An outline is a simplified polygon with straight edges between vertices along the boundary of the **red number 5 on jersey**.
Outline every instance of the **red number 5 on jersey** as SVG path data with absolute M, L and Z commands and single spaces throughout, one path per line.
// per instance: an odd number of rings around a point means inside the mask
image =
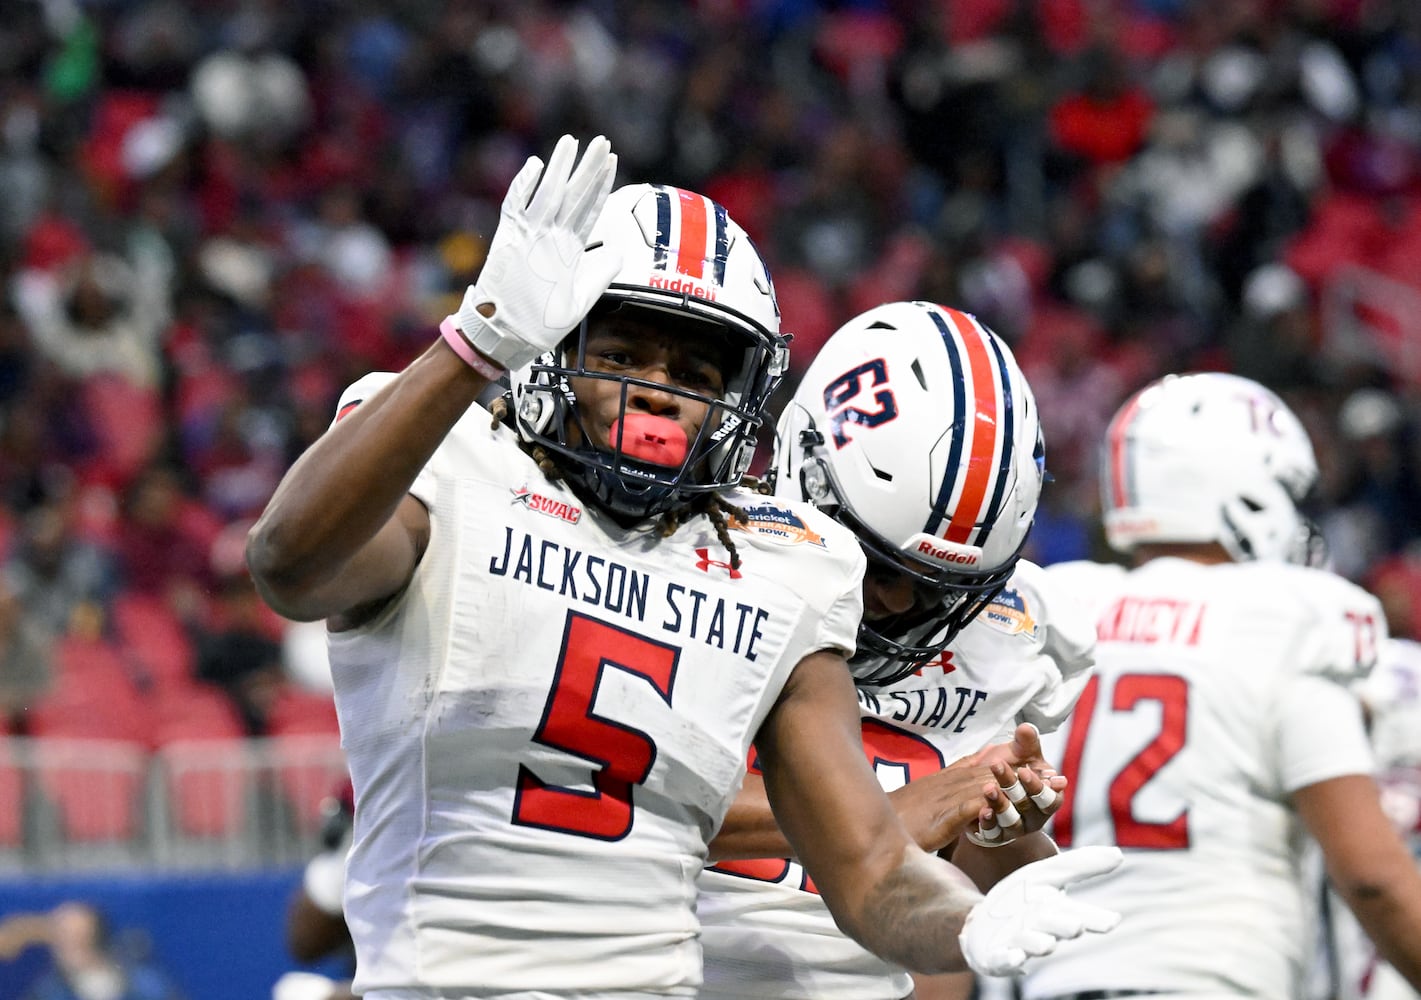
M 625 671 L 645 681 L 670 705 L 680 649 L 574 612 L 569 612 L 559 661 L 540 723 L 533 737 L 536 742 L 592 762 L 591 792 L 546 783 L 525 765 L 520 765 L 512 818 L 513 823 L 604 840 L 619 840 L 630 832 L 633 820 L 633 786 L 646 782 L 658 751 L 650 735 L 626 722 L 600 717 L 594 710 L 597 691 L 608 669 Z

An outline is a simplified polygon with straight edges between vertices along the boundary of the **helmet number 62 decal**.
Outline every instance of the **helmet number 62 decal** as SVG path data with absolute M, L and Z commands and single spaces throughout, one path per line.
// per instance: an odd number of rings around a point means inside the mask
M 876 427 L 897 417 L 898 409 L 892 390 L 884 387 L 873 393 L 872 402 L 878 407 L 873 411 L 849 404 L 857 397 L 887 382 L 886 360 L 877 358 L 854 367 L 831 381 L 826 387 L 823 395 L 825 408 L 829 418 L 831 433 L 836 448 L 841 448 L 849 442 L 846 423 L 867 427 Z M 865 385 L 865 376 L 870 380 Z

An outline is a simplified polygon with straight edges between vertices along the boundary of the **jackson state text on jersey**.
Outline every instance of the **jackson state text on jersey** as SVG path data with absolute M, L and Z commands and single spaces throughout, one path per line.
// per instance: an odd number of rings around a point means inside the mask
M 700 974 L 693 878 L 740 782 L 750 741 L 797 661 L 816 648 L 852 649 L 861 603 L 862 552 L 847 532 L 808 508 L 797 512 L 826 544 L 789 548 L 745 534 L 736 538 L 744 563 L 733 571 L 707 520 L 698 517 L 664 540 L 655 524 L 626 532 L 585 508 L 568 488 L 548 481 L 505 429 L 490 431 L 488 414 L 475 408 L 451 431 L 411 489 L 432 515 L 429 547 L 407 590 L 371 623 L 331 637 L 331 660 L 344 741 L 359 804 L 347 879 L 346 910 L 359 955 L 357 990 L 440 989 L 465 993 L 613 991 L 652 987 L 672 995 L 690 995 Z

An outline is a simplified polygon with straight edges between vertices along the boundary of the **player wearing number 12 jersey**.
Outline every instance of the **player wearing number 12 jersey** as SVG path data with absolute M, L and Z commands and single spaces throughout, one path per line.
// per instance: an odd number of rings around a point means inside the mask
M 910 800 L 952 776 L 943 768 L 994 743 L 1010 740 L 1023 721 L 1050 732 L 1063 720 L 1088 677 L 1093 639 L 1090 621 L 1060 611 L 1039 568 L 1018 558 L 1034 517 L 1043 477 L 1044 452 L 1033 397 L 1008 347 L 971 315 L 927 302 L 897 302 L 873 308 L 846 323 L 830 337 L 808 368 L 777 426 L 774 482 L 778 496 L 808 501 L 854 531 L 869 557 L 859 649 L 849 666 L 856 673 L 865 752 L 907 819 L 918 811 Z M 744 858 L 753 776 L 712 848 L 737 855 L 702 874 L 698 909 L 704 928 L 706 979 L 701 998 L 775 997 L 790 1000 L 895 1000 L 914 991 L 908 972 L 871 954 L 842 933 L 800 865 L 785 858 Z M 984 886 L 1029 861 L 1055 852 L 1040 834 L 997 849 L 957 840 L 963 825 L 910 823 L 923 846 L 945 849 Z
M 1018 968 L 1027 944 L 1110 927 L 1114 915 L 1076 907 L 1060 887 L 1118 863 L 1118 851 L 1053 866 L 988 906 L 961 873 L 916 847 L 862 758 L 852 682 L 843 658 L 853 650 L 864 558 L 850 534 L 808 506 L 774 502 L 762 529 L 738 506 L 754 498 L 738 488 L 769 398 L 787 365 L 770 276 L 747 235 L 701 194 L 639 184 L 611 192 L 616 159 L 599 136 L 577 160 L 577 141 L 564 136 L 546 164 L 532 156 L 511 184 L 483 271 L 433 345 L 400 374 L 358 381 L 343 398 L 337 421 L 291 468 L 248 539 L 248 562 L 263 596 L 288 617 L 328 619 L 335 698 L 357 803 L 343 901 L 358 960 L 354 990 L 368 1000 L 601 1000 L 692 995 L 702 975 L 693 886 L 755 742 L 765 763 L 765 784 L 786 833 L 835 903 L 835 916 L 874 952 L 925 970 Z M 511 391 L 485 411 L 474 401 L 507 370 Z
M 1318 475 L 1310 443 L 1298 419 L 1276 395 L 1251 380 L 1213 373 L 1166 377 L 1127 401 L 1109 427 L 1103 462 L 1104 525 L 1111 545 L 1132 556 L 1133 568 L 1082 563 L 1055 565 L 1047 572 L 1092 605 L 1097 626 L 1097 669 L 1067 725 L 1046 743 L 1074 790 L 1051 824 L 1060 846 L 1115 844 L 1127 852 L 1126 864 L 1082 893 L 1125 914 L 1113 947 L 1073 941 L 1029 968 L 1023 995 L 1034 1000 L 1100 991 L 1287 999 L 1301 996 L 1315 938 L 1308 890 L 1299 871 L 1302 833 L 1315 837 L 1341 895 L 1386 955 L 1421 985 L 1421 878 L 1381 809 L 1359 703 L 1348 687 L 1371 671 L 1387 629 L 1377 600 L 1339 576 L 1305 565 L 1317 559 L 1316 535 L 1297 508 Z

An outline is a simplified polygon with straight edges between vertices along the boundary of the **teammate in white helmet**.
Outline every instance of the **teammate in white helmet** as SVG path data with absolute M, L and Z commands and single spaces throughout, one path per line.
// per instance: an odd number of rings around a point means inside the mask
M 248 561 L 261 592 L 286 617 L 328 620 L 335 697 L 357 803 L 343 905 L 358 957 L 354 990 L 368 1000 L 690 997 L 702 977 L 693 883 L 738 784 L 753 739 L 780 823 L 850 934 L 894 962 L 922 970 L 1006 969 L 1072 935 L 1109 926 L 1114 915 L 1076 906 L 1060 887 L 1119 863 L 1112 849 L 1054 865 L 982 896 L 956 869 L 916 847 L 861 754 L 854 687 L 843 658 L 854 650 L 864 558 L 852 534 L 806 505 L 774 501 L 771 531 L 736 512 L 767 501 L 739 489 L 766 403 L 787 365 L 770 275 L 749 239 L 718 205 L 693 192 L 645 184 L 611 191 L 616 159 L 599 136 L 578 159 L 576 140 L 564 136 L 546 164 L 533 156 L 511 184 L 483 271 L 433 345 L 400 374 L 368 376 L 347 390 L 334 424 L 290 469 L 248 540 Z M 508 371 L 508 402 L 484 411 L 475 398 Z M 784 547 L 781 528 L 813 534 L 821 544 Z
M 1314 894 L 1299 870 L 1304 833 L 1315 839 L 1339 894 L 1384 955 L 1413 986 L 1421 982 L 1421 875 L 1382 810 L 1355 684 L 1372 669 L 1387 629 L 1380 605 L 1370 594 L 1322 568 L 1316 530 L 1299 510 L 1318 474 L 1310 441 L 1300 422 L 1279 397 L 1258 383 L 1224 373 L 1165 376 L 1125 402 L 1109 426 L 1102 459 L 1102 508 L 1107 539 L 1132 565 L 1058 564 L 1047 571 L 1092 604 L 1097 624 L 1096 670 L 1066 726 L 1046 742 L 1073 789 L 1050 827 L 1061 848 L 1116 844 L 1128 858 L 1119 870 L 1081 889 L 1081 896 L 1125 914 L 1113 940 L 1067 942 L 1054 955 L 1029 965 L 1022 989 L 1027 1000 L 1157 994 L 1289 1000 L 1302 995 L 1315 943 Z
M 778 498 L 807 501 L 854 531 L 866 553 L 865 613 L 850 667 L 856 676 L 864 750 L 921 847 L 945 852 L 984 889 L 1025 863 L 1057 853 L 1050 839 L 1036 831 L 1060 802 L 1064 782 L 998 766 L 1007 792 L 991 791 L 993 808 L 960 822 L 931 808 L 941 787 L 955 780 L 949 764 L 1017 736 L 1032 743 L 1023 755 L 1038 756 L 1033 730 L 1016 733 L 1023 722 L 1050 732 L 1064 719 L 1088 677 L 1094 639 L 1092 621 L 1062 609 L 1039 568 L 1020 559 L 1042 488 L 1044 459 L 1040 423 L 1031 391 L 1007 345 L 971 315 L 927 302 L 896 302 L 868 310 L 837 329 L 817 354 L 778 422 L 773 481 Z M 775 829 L 752 763 L 751 776 L 711 848 L 723 860 L 702 875 L 699 902 L 707 965 L 701 998 L 778 997 L 787 1000 L 895 1000 L 915 990 L 907 971 L 869 953 L 846 937 Z M 750 504 L 747 517 L 769 517 Z M 801 548 L 812 539 L 786 539 Z
M 1377 775 L 1383 810 L 1409 848 L 1415 864 L 1421 865 L 1421 642 L 1394 637 L 1383 644 L 1376 667 L 1359 689 L 1377 762 Z M 1330 995 L 1337 1000 L 1418 1000 L 1421 990 L 1412 987 L 1382 956 L 1361 925 L 1329 885 L 1325 910 L 1331 954 L 1328 964 Z

